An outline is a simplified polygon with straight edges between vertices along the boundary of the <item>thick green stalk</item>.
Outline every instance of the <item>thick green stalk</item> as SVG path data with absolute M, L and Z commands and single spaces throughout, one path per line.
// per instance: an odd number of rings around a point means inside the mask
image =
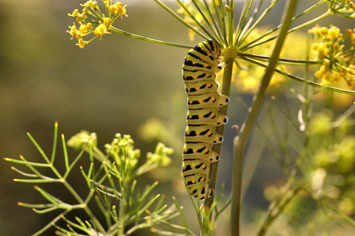
M 233 68 L 233 58 L 225 58 L 225 66 L 223 76 L 223 81 L 221 89 L 221 93 L 229 97 L 230 91 L 231 80 Z M 209 188 L 214 189 L 216 188 L 217 175 L 218 171 L 218 162 L 217 162 L 210 164 L 210 169 L 209 178 L 210 176 Z M 206 213 L 208 212 L 214 200 L 214 196 L 211 197 L 206 199 L 204 203 L 204 209 Z M 208 232 L 209 229 L 208 226 L 211 219 L 205 219 L 203 223 L 203 227 L 201 234 L 202 236 L 203 234 L 202 232 Z M 222 144 L 219 144 L 214 146 L 214 151 L 220 155 Z M 223 137 L 225 126 L 219 126 L 216 131 L 217 133 L 222 135 Z M 224 115 L 228 114 L 227 113 L 228 105 L 227 105 L 223 107 L 222 107 L 219 112 Z
M 257 118 L 259 112 L 262 106 L 267 88 L 272 77 L 274 69 L 277 63 L 279 56 L 281 50 L 289 28 L 291 24 L 291 20 L 297 5 L 298 0 L 289 0 L 286 6 L 287 10 L 286 14 L 284 18 L 282 27 L 272 55 L 270 59 L 269 65 L 266 70 L 260 85 L 254 99 L 251 109 L 245 122 L 241 129 L 241 132 L 236 145 L 235 144 L 233 158 L 232 195 L 231 224 L 231 235 L 236 236 L 240 236 L 240 219 L 242 184 L 242 176 L 244 152 L 247 141 Z

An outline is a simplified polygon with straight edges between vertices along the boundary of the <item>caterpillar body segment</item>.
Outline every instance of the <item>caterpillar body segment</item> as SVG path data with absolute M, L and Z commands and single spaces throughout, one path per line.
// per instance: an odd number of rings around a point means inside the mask
M 184 62 L 183 69 L 186 70 L 190 71 L 197 70 L 215 73 L 218 73 L 222 68 L 219 64 L 219 62 L 218 61 L 211 63 L 207 61 L 202 59 L 197 55 L 196 54 L 196 50 L 195 53 L 189 52 Z
M 219 114 L 219 108 L 202 108 L 198 109 L 189 109 L 187 113 L 187 125 L 197 125 L 202 124 L 218 126 L 224 125 L 227 123 L 228 119 L 227 117 L 221 114 Z
M 198 182 L 200 191 L 200 199 L 204 199 L 206 196 L 205 192 L 206 194 L 208 187 L 208 181 L 209 165 L 210 167 L 209 162 L 205 161 L 197 160 L 185 160 L 184 163 L 185 165 L 183 166 L 182 173 L 185 181 L 186 187 L 187 185 L 189 191 L 192 196 L 197 197 L 197 186 L 196 182 Z M 213 194 L 213 190 L 209 188 L 207 195 L 208 196 L 212 196 Z M 194 174 L 196 173 L 197 175 Z
M 199 142 L 213 144 L 221 143 L 223 140 L 223 136 L 217 133 L 216 132 L 216 126 L 210 125 L 188 125 L 186 129 L 185 136 L 185 142 Z
M 211 65 L 205 62 L 200 60 L 196 60 L 195 58 L 190 55 L 188 55 L 185 60 L 183 66 L 183 71 L 186 72 L 194 72 L 197 70 L 207 74 L 218 73 L 222 68 L 221 66 L 213 65 Z M 185 74 L 188 76 L 189 74 L 190 73 Z
M 202 176 L 198 176 L 197 178 L 199 186 L 200 194 L 200 199 L 205 199 L 207 193 L 208 198 L 214 194 L 214 192 L 212 189 L 208 189 L 208 185 L 207 176 L 206 177 Z M 198 197 L 197 189 L 196 178 L 194 174 L 193 175 L 186 177 L 185 178 L 185 183 L 191 195 L 195 197 Z M 208 194 L 207 192 L 208 190 Z
M 213 43 L 209 45 L 208 41 L 200 43 L 188 52 L 188 57 L 187 55 L 186 59 L 192 59 L 192 58 L 196 61 L 202 61 L 209 64 L 210 65 L 215 66 L 219 66 L 220 62 L 220 59 L 221 51 L 216 43 L 209 41 Z
M 199 176 L 204 176 L 207 178 L 210 168 L 209 162 L 205 161 L 201 161 L 200 159 L 192 159 L 190 160 L 185 160 L 184 163 L 185 164 L 182 168 L 182 173 L 185 180 L 186 182 L 186 178 L 194 175 L 195 171 Z
M 210 40 L 208 41 L 202 42 L 195 46 L 194 51 L 200 53 L 200 58 L 203 59 L 204 59 L 207 54 L 211 60 L 211 64 L 218 62 L 219 62 L 221 51 L 218 45 L 214 42 Z M 212 59 L 211 57 L 212 55 Z
M 208 198 L 209 197 L 213 196 L 214 192 L 214 190 L 213 189 L 209 189 L 208 186 L 208 182 L 203 183 L 205 184 L 199 184 L 200 194 L 200 199 L 202 200 L 206 198 L 206 194 Z M 197 198 L 198 196 L 197 189 L 197 185 L 195 184 L 189 184 L 191 185 L 187 185 L 187 186 L 189 190 L 191 195 Z M 208 188 L 208 193 L 207 194 L 207 190 Z
M 212 81 L 203 81 L 192 83 L 186 83 L 185 88 L 186 86 L 186 93 L 189 95 L 197 95 L 206 93 L 210 93 L 216 91 L 219 86 L 219 84 L 214 80 L 210 80 Z
M 216 77 L 216 76 L 215 72 L 208 72 L 202 71 L 202 73 L 201 74 L 201 70 L 184 70 L 183 68 L 183 79 L 185 83 L 185 84 L 198 82 L 201 81 L 215 81 Z
M 183 159 L 185 160 L 189 160 L 194 159 L 192 160 L 198 159 L 206 161 L 210 162 L 209 163 L 218 161 L 219 159 L 219 155 L 215 152 L 212 149 L 212 144 L 206 143 L 195 143 L 185 142 L 183 154 Z
M 199 43 L 199 44 L 189 51 L 188 55 L 190 55 L 197 60 L 206 62 L 207 63 L 211 65 L 218 65 L 219 63 L 219 61 L 214 59 L 217 57 L 219 57 L 220 52 L 218 50 L 216 51 L 210 47 L 210 45 L 202 43 Z
M 219 108 L 228 104 L 229 100 L 227 96 L 218 93 L 219 84 L 215 81 L 217 73 L 222 69 L 221 61 L 221 51 L 218 45 L 211 40 L 198 44 L 188 52 L 183 64 L 182 72 L 188 99 L 187 126 L 185 133 L 185 141 L 183 153 L 183 160 L 182 173 L 185 180 L 185 184 L 190 194 L 201 199 L 214 195 L 214 190 L 209 188 L 209 178 L 210 164 L 219 160 L 220 156 L 213 150 L 213 146 L 223 141 L 222 135 L 216 132 L 216 128 L 227 123 L 227 117 L 219 113 Z
M 229 98 L 227 96 L 219 94 L 216 90 L 215 92 L 208 93 L 197 95 L 192 95 L 188 96 L 188 109 L 208 108 L 213 107 L 220 107 L 225 106 L 229 102 Z

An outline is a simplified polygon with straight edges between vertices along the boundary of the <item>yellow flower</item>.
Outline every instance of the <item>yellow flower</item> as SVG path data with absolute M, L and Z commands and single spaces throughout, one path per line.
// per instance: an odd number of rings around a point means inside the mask
M 79 13 L 78 9 L 75 9 L 72 14 L 68 13 L 68 17 L 69 16 L 75 17 L 79 15 Z
M 348 29 L 347 30 L 347 31 L 349 34 L 351 42 L 353 47 L 355 48 L 355 28 L 354 30 Z
M 71 36 L 72 34 L 71 40 L 72 40 L 74 36 L 77 32 L 77 29 L 75 23 L 73 23 L 73 26 L 69 26 L 70 30 L 71 31 L 67 30 L 67 34 L 68 32 Z
M 318 31 L 323 35 L 327 35 L 328 33 L 329 32 L 327 27 L 323 27 Z
M 81 6 L 88 7 L 92 7 L 93 1 L 91 0 L 87 1 L 86 3 L 82 4 L 80 4 Z M 95 0 L 94 2 L 96 2 Z
M 110 13 L 117 14 L 118 10 L 116 6 L 117 5 L 110 5 L 108 8 L 108 10 Z
M 89 24 L 81 24 L 79 28 L 80 34 L 83 35 L 87 33 L 88 31 L 92 29 L 92 27 L 91 23 L 87 23 Z
M 337 27 L 333 26 L 326 32 L 330 34 L 329 35 L 334 39 L 336 39 L 341 35 L 340 33 L 340 29 Z
M 81 39 L 81 35 L 80 31 L 77 31 L 75 35 L 75 37 L 77 40 Z
M 79 40 L 78 38 L 78 43 L 75 45 L 77 45 L 82 49 L 83 49 L 86 43 L 81 37 Z
M 96 36 L 100 36 L 100 40 L 102 39 L 102 35 L 107 34 L 111 34 L 111 33 L 107 31 L 107 27 L 103 24 L 100 24 L 99 26 L 95 28 L 94 33 Z
M 104 22 L 105 26 L 110 26 L 112 22 L 112 20 L 110 18 L 106 17 L 105 19 L 104 17 Z
M 121 15 L 121 19 L 122 19 L 122 15 L 125 15 L 127 18 L 128 16 L 126 13 L 126 8 L 125 8 L 127 5 L 122 6 L 124 5 L 120 2 L 116 2 L 118 3 L 115 3 L 115 5 L 117 9 L 117 14 Z
M 84 12 L 80 14 L 79 14 L 76 19 L 77 22 L 79 22 L 83 20 L 83 19 L 86 15 L 86 13 Z
M 87 13 L 89 10 L 89 8 L 85 6 L 82 11 L 83 12 Z
M 322 58 L 323 58 L 327 55 L 328 55 L 330 51 L 324 43 L 319 43 L 321 44 L 316 45 L 315 49 L 316 49 L 321 57 Z
M 88 146 L 96 147 L 97 145 L 97 137 L 96 133 L 90 133 L 87 131 L 84 130 L 72 137 L 67 141 L 67 145 L 77 150 L 79 150 L 85 147 L 85 145 L 90 145 Z
M 116 3 L 108 6 L 108 11 L 111 13 L 121 15 L 121 19 L 122 21 L 122 17 L 124 14 L 127 18 L 128 15 L 126 13 L 126 7 L 127 5 L 122 6 L 124 5 L 120 2 L 118 2 Z
M 88 31 L 86 25 L 82 24 L 81 24 L 79 28 L 80 33 L 83 34 L 84 34 Z

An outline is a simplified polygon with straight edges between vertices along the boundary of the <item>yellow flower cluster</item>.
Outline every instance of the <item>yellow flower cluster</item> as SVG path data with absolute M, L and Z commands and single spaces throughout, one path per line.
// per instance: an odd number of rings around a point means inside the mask
M 344 78 L 348 84 L 350 86 L 354 84 L 355 74 L 354 56 L 355 40 L 355 30 L 348 29 L 345 36 L 341 33 L 339 28 L 331 25 L 329 28 L 325 27 L 321 27 L 317 25 L 310 30 L 310 33 L 313 33 L 315 37 L 315 42 L 312 47 L 317 56 L 318 60 L 322 61 L 322 64 L 318 71 L 316 71 L 315 76 L 316 78 L 321 80 L 323 84 L 327 84 L 334 83 L 338 82 L 341 78 Z M 345 40 L 349 37 L 351 42 L 347 45 L 345 44 Z
M 255 93 L 265 72 L 265 68 L 252 63 L 239 60 L 238 62 L 240 63 L 241 69 L 233 72 L 233 79 L 232 81 L 238 90 L 249 93 Z M 281 52 L 281 57 L 289 58 L 296 55 L 301 58 L 300 53 L 304 50 L 295 50 L 293 46 L 295 42 L 306 42 L 304 35 L 293 33 L 288 36 L 288 42 L 285 43 L 285 47 L 286 49 Z M 273 42 L 269 42 L 261 45 L 257 47 L 254 47 L 243 52 L 246 53 L 255 55 L 270 56 L 273 50 Z M 269 84 L 272 92 L 276 92 L 283 86 L 285 79 L 283 75 L 276 73 L 275 72 Z M 269 28 L 255 28 L 250 34 L 243 44 L 247 44 L 253 41 L 270 30 Z M 277 68 L 283 71 L 290 73 L 293 68 L 283 65 L 279 65 Z M 262 40 L 265 40 L 274 35 L 267 36 Z M 299 44 L 300 48 L 304 45 Z M 218 76 L 221 78 L 223 76 Z
M 80 24 L 79 29 L 74 22 L 73 26 L 69 26 L 69 30 L 66 31 L 72 36 L 71 40 L 75 37 L 78 41 L 77 45 L 81 48 L 84 48 L 84 46 L 99 36 L 101 41 L 103 34 L 110 34 L 109 30 L 113 22 L 120 16 L 122 21 L 124 14 L 127 18 L 126 9 L 127 5 L 123 5 L 120 1 L 113 4 L 112 0 L 103 0 L 105 7 L 105 12 L 107 16 L 101 12 L 100 8 L 95 0 L 90 0 L 85 3 L 80 5 L 83 7 L 81 14 L 78 9 L 75 9 L 72 14 L 68 14 L 68 16 L 75 17 L 77 22 Z M 88 41 L 84 41 L 82 37 L 92 34 L 92 33 L 96 36 Z

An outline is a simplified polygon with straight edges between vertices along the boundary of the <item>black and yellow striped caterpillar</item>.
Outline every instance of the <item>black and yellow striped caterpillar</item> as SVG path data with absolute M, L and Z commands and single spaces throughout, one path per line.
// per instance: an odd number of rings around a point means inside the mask
M 216 133 L 216 126 L 226 125 L 227 117 L 219 113 L 219 108 L 226 105 L 229 101 L 228 97 L 217 92 L 219 84 L 215 81 L 216 73 L 220 71 L 222 67 L 220 61 L 221 51 L 218 45 L 214 42 L 210 40 L 198 44 L 192 49 L 188 53 L 183 64 L 183 78 L 185 85 L 188 98 L 187 127 L 185 133 L 185 141 L 183 153 L 183 164 L 182 171 L 186 185 L 190 192 L 194 197 L 198 196 L 195 173 L 196 170 L 199 187 L 199 195 L 201 199 L 212 196 L 214 192 L 212 189 L 208 189 L 208 179 L 210 164 L 219 160 L 219 155 L 212 150 L 213 145 L 223 142 L 223 138 L 220 134 Z

